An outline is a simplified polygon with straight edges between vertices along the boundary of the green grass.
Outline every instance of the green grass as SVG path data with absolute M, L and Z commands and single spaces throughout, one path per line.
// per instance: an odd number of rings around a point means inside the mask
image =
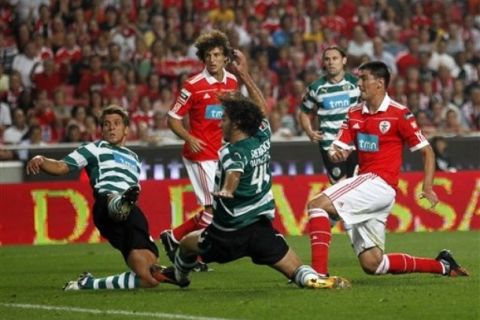
M 457 260 L 473 274 L 469 278 L 451 278 L 427 274 L 416 274 L 376 277 L 365 275 L 360 268 L 345 236 L 335 235 L 332 242 L 330 272 L 350 278 L 354 287 L 347 290 L 303 290 L 291 285 L 278 273 L 267 267 L 256 266 L 246 259 L 224 265 L 213 264 L 214 272 L 193 274 L 190 288 L 180 289 L 170 285 L 162 285 L 152 290 L 114 291 L 63 292 L 61 288 L 65 281 L 74 278 L 82 271 L 88 270 L 98 277 L 122 272 L 126 269 L 119 253 L 106 244 L 96 245 L 28 246 L 0 247 L 0 319 L 175 319 L 167 314 L 182 315 L 176 319 L 224 318 L 229 319 L 442 319 L 480 319 L 480 232 L 458 232 L 453 233 L 425 233 L 391 234 L 387 235 L 387 251 L 392 252 L 406 252 L 413 255 L 434 256 L 444 247 L 452 249 Z M 90 309 L 128 311 L 126 315 L 101 313 L 97 314 L 58 310 L 25 309 L 9 306 L 5 304 L 28 304 Z M 309 261 L 309 245 L 307 237 L 289 237 L 289 242 L 305 261 Z M 167 260 L 163 255 L 160 260 L 165 264 Z

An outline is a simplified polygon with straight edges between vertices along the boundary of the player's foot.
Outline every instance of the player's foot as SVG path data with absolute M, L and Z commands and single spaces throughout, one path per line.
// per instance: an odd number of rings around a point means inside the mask
M 327 277 L 323 278 L 323 277 L 309 279 L 306 284 L 305 286 L 306 288 L 315 289 L 344 289 L 352 287 L 348 279 L 336 276 L 330 276 L 332 277 Z
M 139 194 L 140 190 L 139 186 L 131 186 L 120 195 L 120 199 L 116 208 L 109 211 L 111 218 L 116 221 L 126 221 L 131 211 L 135 205 L 137 201 Z
M 175 262 L 175 253 L 179 245 L 174 239 L 173 236 L 172 230 L 166 230 L 161 233 L 160 238 L 164 247 L 166 253 L 170 261 L 173 263 Z
M 70 281 L 65 284 L 63 288 L 64 291 L 75 291 L 84 289 L 85 286 L 88 280 L 93 278 L 92 274 L 88 272 L 83 272 L 83 273 L 79 275 L 79 277 L 75 280 Z
M 174 266 L 167 267 L 155 265 L 150 268 L 152 276 L 158 281 L 164 283 L 169 283 L 178 286 L 182 288 L 186 287 L 190 285 L 190 281 L 187 277 L 182 275 L 176 271 Z
M 210 268 L 209 267 L 206 263 L 199 261 L 198 261 L 196 266 L 193 269 L 194 272 L 209 272 L 214 270 Z
M 459 265 L 453 257 L 450 251 L 446 249 L 444 249 L 437 255 L 438 256 L 434 259 L 442 263 L 445 267 L 446 271 L 445 275 L 448 276 L 452 277 L 461 276 L 469 276 L 469 272 L 465 269 Z

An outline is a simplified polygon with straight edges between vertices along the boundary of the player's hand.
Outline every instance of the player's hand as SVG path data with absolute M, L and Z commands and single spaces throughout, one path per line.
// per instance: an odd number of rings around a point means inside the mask
M 29 161 L 28 162 L 26 168 L 27 175 L 31 175 L 29 174 L 35 175 L 41 172 L 41 165 L 42 165 L 45 159 L 43 156 L 39 155 L 38 155 L 34 157 Z
M 439 201 L 438 197 L 434 191 L 430 189 L 428 190 L 424 190 L 420 195 L 420 199 L 424 199 L 423 198 L 427 199 L 430 203 L 431 204 L 431 208 L 434 208 L 437 204 Z
M 229 65 L 230 70 L 234 73 L 236 74 L 243 73 L 247 73 L 248 71 L 248 65 L 247 60 L 245 56 L 240 50 L 234 48 L 233 53 L 234 59 Z
M 342 149 L 335 146 L 331 146 L 333 147 L 329 149 L 328 154 L 329 157 L 332 162 L 336 163 L 341 162 L 345 162 L 350 154 L 350 151 L 348 150 Z
M 316 130 L 308 133 L 308 135 L 310 139 L 311 142 L 318 142 L 323 140 L 324 138 L 324 136 L 322 132 L 320 131 L 316 131 Z
M 224 191 L 223 189 L 216 192 L 212 192 L 212 195 L 215 197 L 230 199 L 234 197 L 232 192 L 225 190 Z
M 194 137 L 191 137 L 187 142 L 188 146 L 193 153 L 197 153 L 202 151 L 206 145 L 207 144 L 203 141 Z

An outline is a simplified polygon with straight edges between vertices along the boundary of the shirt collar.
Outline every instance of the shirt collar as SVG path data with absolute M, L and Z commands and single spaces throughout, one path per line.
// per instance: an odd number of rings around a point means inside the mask
M 380 106 L 376 112 L 376 113 L 380 112 L 384 112 L 387 110 L 391 100 L 387 93 L 385 96 Z M 366 102 L 364 102 L 362 108 L 362 113 L 365 114 L 369 114 L 370 112 L 366 104 Z
M 215 77 L 210 74 L 206 68 L 203 68 L 205 69 L 201 72 L 204 74 L 205 78 L 209 84 L 222 83 L 226 84 L 227 80 L 227 73 L 225 69 L 223 69 L 224 76 L 222 80 L 220 81 L 218 81 Z

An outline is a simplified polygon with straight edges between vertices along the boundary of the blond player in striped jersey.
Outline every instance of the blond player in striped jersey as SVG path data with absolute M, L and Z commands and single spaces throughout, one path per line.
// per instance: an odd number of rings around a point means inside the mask
M 149 233 L 148 223 L 143 213 L 136 204 L 140 190 L 139 186 L 140 164 L 138 157 L 134 152 L 125 147 L 126 138 L 128 134 L 129 120 L 127 112 L 121 106 L 109 106 L 103 110 L 101 121 L 103 139 L 80 146 L 61 160 L 50 159 L 40 155 L 33 157 L 28 163 L 26 167 L 27 174 L 37 174 L 42 171 L 52 175 L 64 175 L 70 172 L 86 168 L 94 194 L 93 217 L 94 222 L 103 237 L 107 239 L 113 247 L 121 252 L 127 265 L 132 270 L 116 275 L 108 276 L 104 278 L 94 278 L 90 273 L 85 272 L 77 279 L 69 282 L 65 285 L 64 290 L 103 289 L 132 289 L 142 287 L 146 288 L 158 286 L 159 282 L 151 275 L 151 270 L 158 270 L 158 267 L 154 268 L 158 259 L 158 250 Z

